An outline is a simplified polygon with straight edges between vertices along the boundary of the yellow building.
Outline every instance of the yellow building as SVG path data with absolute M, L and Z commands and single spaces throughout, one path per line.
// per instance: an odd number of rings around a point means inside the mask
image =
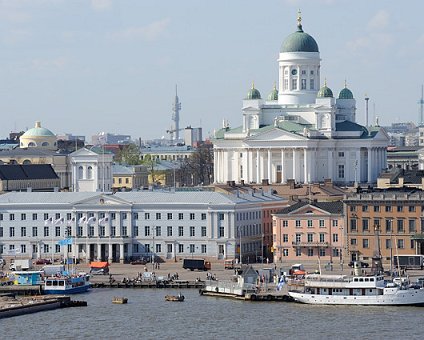
M 115 164 L 112 167 L 113 183 L 112 190 L 118 191 L 123 189 L 126 190 L 130 190 L 143 188 L 148 186 L 148 175 L 147 168 L 142 165 L 130 166 L 126 166 Z

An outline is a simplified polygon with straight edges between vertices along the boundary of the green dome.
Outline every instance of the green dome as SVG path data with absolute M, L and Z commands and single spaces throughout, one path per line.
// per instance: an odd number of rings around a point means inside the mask
M 331 89 L 328 87 L 327 86 L 326 82 L 325 84 L 319 91 L 317 95 L 318 98 L 327 98 L 327 97 L 331 98 L 333 97 L 333 93 Z
M 303 31 L 301 21 L 301 14 L 299 10 L 297 20 L 297 24 L 298 30 L 287 37 L 284 41 L 281 46 L 280 52 L 284 53 L 287 52 L 319 52 L 318 46 L 314 38 L 308 34 Z
M 253 83 L 252 82 L 252 86 L 247 95 L 246 99 L 249 100 L 261 99 L 261 95 L 259 91 L 255 88 Z
M 353 94 L 347 87 L 346 87 L 342 89 L 339 94 L 338 98 L 341 99 L 354 99 Z
M 40 122 L 36 122 L 36 123 L 35 127 L 30 129 L 23 134 L 23 136 L 27 137 L 34 136 L 55 136 L 51 131 L 45 128 L 41 127 L 41 126 Z
M 273 89 L 268 96 L 267 100 L 271 101 L 275 101 L 278 100 L 278 91 L 275 84 L 274 83 L 274 87 Z

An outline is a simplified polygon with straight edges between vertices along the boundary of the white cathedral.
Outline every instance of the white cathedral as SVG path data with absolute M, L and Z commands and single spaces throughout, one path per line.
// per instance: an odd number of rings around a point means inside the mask
M 320 57 L 318 45 L 313 37 L 303 31 L 299 12 L 297 31 L 289 35 L 282 44 L 278 60 L 279 72 L 278 91 L 276 85 L 265 101 L 253 84 L 243 102 L 242 113 L 242 127 L 230 128 L 227 123 L 214 135 L 214 173 L 215 183 L 225 183 L 232 181 L 239 183 L 286 183 L 289 178 L 299 183 L 323 182 L 327 178 L 338 184 L 361 183 L 374 183 L 381 170 L 386 168 L 387 161 L 386 150 L 389 143 L 388 135 L 380 126 L 366 127 L 356 124 L 356 102 L 351 91 L 345 86 L 340 92 L 338 98 L 334 98 L 333 93 L 326 83 L 320 89 Z

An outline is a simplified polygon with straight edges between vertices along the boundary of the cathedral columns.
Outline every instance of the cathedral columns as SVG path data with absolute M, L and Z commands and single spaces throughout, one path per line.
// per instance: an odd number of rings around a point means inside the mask
M 354 179 L 356 183 L 360 183 L 362 180 L 362 173 L 361 168 L 362 170 L 361 161 L 361 155 L 360 150 L 358 151 L 356 151 L 356 156 L 355 165 L 355 179 Z
M 257 149 L 256 156 L 256 183 L 259 184 L 260 182 L 260 153 L 259 149 Z
M 271 170 L 272 162 L 272 154 L 271 149 L 268 149 L 268 180 L 270 185 L 273 181 L 272 180 L 272 168 Z
M 308 158 L 309 154 L 308 150 L 305 147 L 304 152 L 304 183 L 309 183 L 308 176 L 309 166 L 309 162 Z
M 285 149 L 282 149 L 281 152 L 281 183 L 286 183 L 287 179 L 286 173 L 285 160 Z
M 296 157 L 297 159 L 296 154 L 296 149 L 294 149 L 292 150 L 293 154 L 293 164 L 292 162 L 293 168 L 293 176 L 292 176 L 295 181 L 296 179 Z
M 367 183 L 372 183 L 372 148 L 368 147 L 370 148 L 367 148 L 368 152 L 368 156 L 367 173 Z
M 333 160 L 333 149 L 330 148 L 328 151 L 328 172 L 327 170 L 328 178 L 331 179 L 333 181 L 334 181 L 333 174 L 334 163 Z

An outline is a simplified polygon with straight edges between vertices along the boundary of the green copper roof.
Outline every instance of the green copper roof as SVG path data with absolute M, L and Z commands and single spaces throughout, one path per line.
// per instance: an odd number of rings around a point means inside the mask
M 276 87 L 276 86 L 275 84 L 273 89 L 268 96 L 267 100 L 268 99 L 270 101 L 274 101 L 278 100 L 278 91 Z
M 248 93 L 246 98 L 244 98 L 248 100 L 261 99 L 261 95 L 259 91 L 254 87 L 254 83 L 252 83 L 252 86 Z
M 324 98 L 328 97 L 332 98 L 333 96 L 332 90 L 329 88 L 328 88 L 326 84 L 319 90 L 319 91 L 317 95 L 318 98 Z
M 301 21 L 302 20 L 300 11 L 299 10 L 297 20 L 297 27 L 298 27 L 297 31 L 291 34 L 286 38 L 282 44 L 280 51 L 281 53 L 290 52 L 319 52 L 318 46 L 314 38 L 308 34 L 303 31 Z
M 341 99 L 354 99 L 353 94 L 347 87 L 346 87 L 342 89 L 339 94 L 338 98 Z
M 51 131 L 45 128 L 41 127 L 41 123 L 40 122 L 36 122 L 35 127 L 28 130 L 22 135 L 26 137 L 35 136 L 55 136 Z

